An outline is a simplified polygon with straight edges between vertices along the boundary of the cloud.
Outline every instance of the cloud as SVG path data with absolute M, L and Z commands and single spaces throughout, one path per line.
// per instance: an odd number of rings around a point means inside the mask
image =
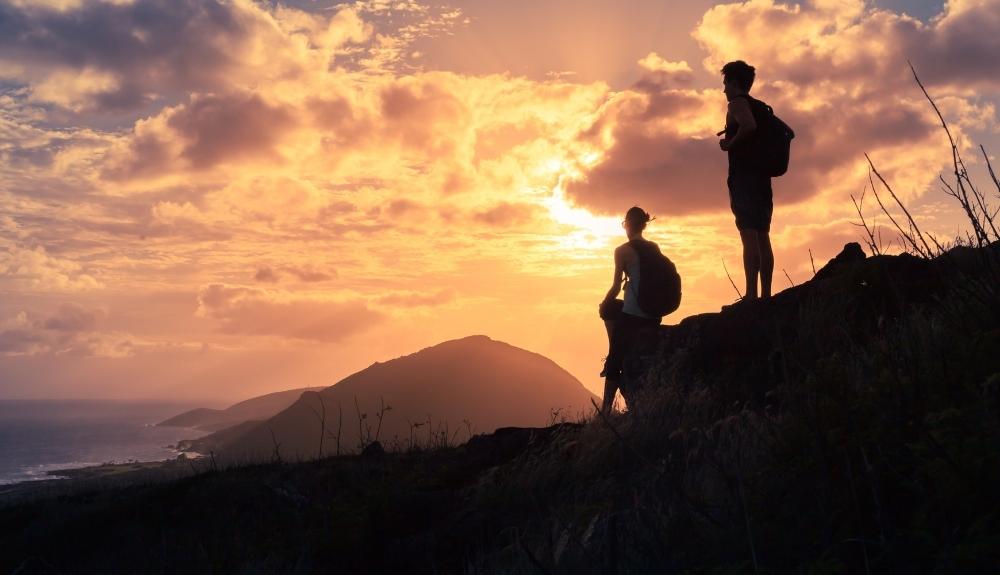
M 275 283 L 279 281 L 279 279 L 277 275 L 272 268 L 268 267 L 263 267 L 258 269 L 254 276 L 254 280 L 260 282 L 271 283 Z
M 472 216 L 473 220 L 490 226 L 503 227 L 510 227 L 524 224 L 531 221 L 536 215 L 539 208 L 532 204 L 503 202 L 495 206 L 474 212 Z
M 22 310 L 12 317 L 0 320 L 0 355 L 26 356 L 52 354 L 114 358 L 129 357 L 141 346 L 132 335 L 117 331 L 102 331 L 97 328 L 106 313 L 101 309 L 89 309 L 74 303 L 62 303 L 49 315 L 38 317 Z
M 863 155 L 867 151 L 909 199 L 920 195 L 948 160 L 937 121 L 912 78 L 905 57 L 911 57 L 945 107 L 961 139 L 961 127 L 992 125 L 995 107 L 974 102 L 967 91 L 971 86 L 1000 85 L 988 71 L 998 65 L 973 59 L 982 82 L 963 75 L 970 65 L 966 52 L 987 53 L 996 40 L 988 25 L 999 17 L 1000 1 L 950 3 L 943 15 L 928 24 L 894 13 L 867 7 L 863 1 L 809 2 L 794 6 L 759 0 L 749 2 L 719 5 L 707 11 L 693 34 L 708 54 L 704 66 L 715 75 L 725 62 L 742 58 L 757 67 L 758 77 L 753 93 L 773 106 L 777 114 L 796 130 L 789 173 L 774 181 L 776 201 L 786 206 L 822 197 L 844 197 L 861 189 L 867 179 Z M 613 96 L 581 139 L 601 150 L 600 159 L 566 182 L 566 194 L 578 204 L 607 212 L 618 212 L 624 204 L 637 203 L 659 214 L 678 215 L 723 212 L 729 206 L 726 185 L 727 162 L 713 134 L 723 127 L 726 104 L 720 89 L 686 90 L 651 74 L 660 70 L 684 69 L 652 53 L 640 62 L 645 74 L 628 90 Z M 953 32 L 959 27 L 969 36 L 959 42 Z
M 82 265 L 75 262 L 48 254 L 44 247 L 39 246 L 32 249 L 14 245 L 4 248 L 0 246 L 0 279 L 12 280 L 20 284 L 48 291 L 74 291 L 91 290 L 103 287 L 102 283 L 88 273 Z
M 336 272 L 329 273 L 309 268 L 289 266 L 282 266 L 278 269 L 267 266 L 258 268 L 254 276 L 255 281 L 266 283 L 278 283 L 284 273 L 292 275 L 300 282 L 312 283 L 326 281 L 336 278 Z
M 198 314 L 219 321 L 221 332 L 233 334 L 267 335 L 322 342 L 340 342 L 383 321 L 383 315 L 369 309 L 360 301 L 337 301 L 309 297 L 295 294 L 220 284 L 212 284 L 202 288 L 198 297 L 199 305 Z
M 637 62 L 645 73 L 636 84 L 636 88 L 642 91 L 657 91 L 670 86 L 678 86 L 691 84 L 694 78 L 694 72 L 686 61 L 675 62 L 666 60 L 655 52 L 651 52 Z
M 442 305 L 450 302 L 455 299 L 455 294 L 454 290 L 448 289 L 442 289 L 431 292 L 399 292 L 386 295 L 378 298 L 378 302 L 383 305 L 406 308 L 417 307 L 433 307 Z
M 995 32 L 1000 22 L 1000 3 L 996 0 L 961 0 L 944 3 L 943 12 L 926 24 L 904 15 L 871 7 L 861 0 L 847 0 L 839 2 L 808 2 L 798 5 L 787 5 L 758 0 L 741 4 L 718 5 L 707 12 L 693 35 L 709 53 L 704 63 L 711 70 L 717 70 L 726 61 L 738 58 L 767 64 L 766 72 L 772 77 L 783 78 L 802 86 L 812 84 L 819 90 L 828 85 L 864 81 L 866 90 L 891 93 L 912 86 L 905 62 L 909 58 L 934 85 L 955 88 L 1000 89 L 1000 63 L 993 55 L 1000 51 L 1000 41 Z
M 332 271 L 329 273 L 313 269 L 292 267 L 286 267 L 285 270 L 296 277 L 300 281 L 309 283 L 327 281 L 337 277 L 336 271 Z
M 55 313 L 41 322 L 41 327 L 47 330 L 63 332 L 73 332 L 90 331 L 94 329 L 97 323 L 100 313 L 94 310 L 88 310 L 78 305 L 70 303 L 66 303 L 61 305 Z
M 264 160 L 273 163 L 282 163 L 282 156 L 276 147 L 284 134 L 294 127 L 295 120 L 292 112 L 279 105 L 272 105 L 255 93 L 237 93 L 239 94 L 195 96 L 187 103 L 172 108 L 153 119 L 137 124 L 135 135 L 124 149 L 119 152 L 117 165 L 113 165 L 104 174 L 111 179 L 126 179 L 185 169 L 202 170 L 227 162 Z
M 344 46 L 365 41 L 372 31 L 349 6 L 327 16 L 284 7 L 271 9 L 250 0 L 145 0 L 141 2 L 61 2 L 56 10 L 51 3 L 0 3 L 0 75 L 30 85 L 33 99 L 72 110 L 133 110 L 153 100 L 199 91 L 207 92 L 291 79 L 317 69 L 326 69 Z
M 393 135 L 407 148 L 418 149 L 435 156 L 446 156 L 456 151 L 456 136 L 462 133 L 461 127 L 469 125 L 469 109 L 455 95 L 454 91 L 448 89 L 448 85 L 453 83 L 454 76 L 429 74 L 415 77 L 405 77 L 385 87 L 381 94 L 381 114 L 386 124 L 387 134 Z

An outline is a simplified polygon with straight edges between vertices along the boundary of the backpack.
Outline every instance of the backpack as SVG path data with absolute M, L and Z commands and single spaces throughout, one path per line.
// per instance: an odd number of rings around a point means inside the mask
M 647 314 L 661 317 L 673 312 L 679 307 L 681 299 L 681 279 L 672 261 L 662 254 L 656 243 L 637 238 L 629 242 L 638 255 L 640 268 L 640 280 L 637 298 L 639 307 Z
M 758 123 L 757 134 L 757 148 L 755 152 L 756 160 L 769 177 L 779 177 L 786 173 L 789 165 L 791 140 L 795 137 L 794 131 L 783 121 L 775 115 L 771 106 L 760 100 L 746 96 L 751 108 Z

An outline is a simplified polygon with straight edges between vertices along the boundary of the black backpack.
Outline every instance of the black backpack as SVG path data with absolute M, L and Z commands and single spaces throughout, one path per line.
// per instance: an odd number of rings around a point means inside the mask
M 757 137 L 758 147 L 756 151 L 757 160 L 767 175 L 771 177 L 778 177 L 786 173 L 789 165 L 791 140 L 795 137 L 794 130 L 774 114 L 772 107 L 760 100 L 747 96 L 748 101 L 755 112 L 755 120 L 758 120 Z
M 653 242 L 639 238 L 635 238 L 629 242 L 638 255 L 640 267 L 640 279 L 637 303 L 644 313 L 661 317 L 673 312 L 679 307 L 681 299 L 681 279 L 672 261 L 662 254 L 658 246 Z

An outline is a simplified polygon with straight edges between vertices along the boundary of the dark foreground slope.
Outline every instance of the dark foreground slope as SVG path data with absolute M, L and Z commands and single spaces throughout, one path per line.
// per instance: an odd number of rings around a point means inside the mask
M 633 410 L 618 417 L 543 430 L 504 430 L 457 448 L 330 458 L 302 464 L 271 464 L 206 473 L 162 486 L 149 485 L 9 506 L 0 513 L 1 570 L 68 572 L 428 573 L 995 573 L 1000 561 L 1000 307 L 998 261 L 981 251 L 958 251 L 932 262 L 904 256 L 863 259 L 848 254 L 813 280 L 766 303 L 698 317 L 658 330 L 630 367 Z
M 263 420 L 269 418 L 291 405 L 305 392 L 323 389 L 322 387 L 307 387 L 270 393 L 242 401 L 223 409 L 198 408 L 177 415 L 157 424 L 158 426 L 195 428 L 207 431 L 216 431 L 252 420 Z

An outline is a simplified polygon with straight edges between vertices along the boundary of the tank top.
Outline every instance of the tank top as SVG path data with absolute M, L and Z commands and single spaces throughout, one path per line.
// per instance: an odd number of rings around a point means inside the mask
M 746 139 L 741 141 L 735 148 L 731 148 L 727 153 L 729 162 L 729 174 L 735 174 L 756 173 L 760 171 L 760 162 L 756 153 L 758 133 L 754 132 Z M 736 98 L 745 98 L 750 106 L 751 112 L 759 128 L 766 119 L 762 103 L 748 95 L 741 95 Z M 726 125 L 725 138 L 732 138 L 738 131 L 739 123 L 733 120 Z
M 628 280 L 625 287 L 623 312 L 631 315 L 649 319 L 659 319 L 643 312 L 638 303 L 638 293 L 640 282 L 640 265 L 637 256 L 634 261 L 626 264 L 625 271 Z

